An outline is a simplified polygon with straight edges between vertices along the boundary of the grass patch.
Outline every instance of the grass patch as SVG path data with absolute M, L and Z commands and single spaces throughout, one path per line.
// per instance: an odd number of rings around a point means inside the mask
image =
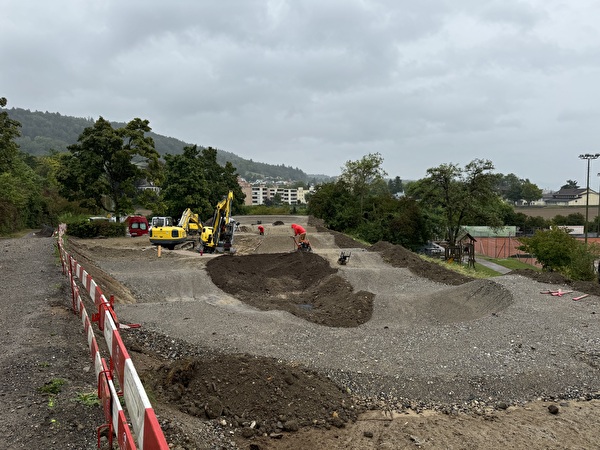
M 522 262 L 517 259 L 509 258 L 511 259 L 504 259 L 484 258 L 487 260 L 512 270 L 521 269 L 529 269 L 537 271 L 541 271 L 541 268 L 536 267 L 532 265 Z
M 66 380 L 59 378 L 55 378 L 45 383 L 44 386 L 39 387 L 37 390 L 43 394 L 52 395 L 56 395 L 61 392 L 63 386 L 66 382 Z
M 82 404 L 86 406 L 96 406 L 100 405 L 100 400 L 98 397 L 96 392 L 87 392 L 85 393 L 79 393 L 75 399 L 75 401 Z
M 21 238 L 27 235 L 27 234 L 39 231 L 39 229 L 22 229 L 24 230 L 20 230 L 9 233 L 3 234 L 0 237 L 0 239 L 5 238 Z
M 469 269 L 472 271 L 478 274 L 478 276 L 472 275 L 470 276 L 481 278 L 486 278 L 498 276 L 502 275 L 501 273 L 479 263 L 475 262 L 475 269 Z
M 462 264 L 454 263 L 449 263 L 446 261 L 438 258 L 434 258 L 423 255 L 418 255 L 423 259 L 429 262 L 431 262 L 458 273 L 467 276 L 474 278 L 487 278 L 501 275 L 500 273 L 482 265 L 476 262 L 475 264 L 475 268 L 471 268 L 466 265 Z

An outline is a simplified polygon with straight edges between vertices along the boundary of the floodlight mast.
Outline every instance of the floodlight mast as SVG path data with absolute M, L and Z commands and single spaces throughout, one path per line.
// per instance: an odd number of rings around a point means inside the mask
M 594 160 L 600 157 L 600 152 L 595 154 L 583 154 L 579 155 L 579 159 L 587 160 L 587 171 L 586 194 L 586 211 L 584 231 L 584 241 L 587 247 L 588 235 L 588 229 L 589 207 L 589 194 L 590 172 L 590 166 L 591 160 Z

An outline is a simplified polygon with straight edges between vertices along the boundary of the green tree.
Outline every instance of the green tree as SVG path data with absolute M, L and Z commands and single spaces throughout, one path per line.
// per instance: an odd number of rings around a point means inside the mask
M 404 188 L 403 183 L 400 177 L 398 176 L 397 176 L 393 179 L 388 180 L 388 188 L 391 194 L 395 194 L 404 192 Z
M 352 193 L 358 196 L 361 216 L 364 211 L 365 200 L 368 195 L 382 193 L 388 190 L 384 178 L 388 174 L 382 169 L 383 159 L 379 153 L 365 155 L 360 161 L 347 161 L 342 169 L 340 178 L 350 189 Z
M 17 121 L 11 119 L 6 111 L 2 111 L 0 114 L 0 173 L 4 173 L 9 172 L 14 169 L 15 164 L 18 164 L 20 159 L 20 152 L 19 147 L 15 141 L 20 135 L 20 130 L 21 124 Z M 0 101 L 0 107 L 4 108 L 7 103 L 7 99 L 1 96 Z
M 311 196 L 308 205 L 308 213 L 318 218 L 323 219 L 327 227 L 337 231 L 342 231 L 355 229 L 361 221 L 360 208 L 358 197 L 353 195 L 348 185 L 342 179 L 335 182 L 325 183 L 318 186 L 316 190 Z
M 425 243 L 428 239 L 429 233 L 426 221 L 418 204 L 414 199 L 404 197 L 396 199 L 388 195 L 383 197 L 383 195 L 378 198 L 374 208 L 369 213 L 369 231 L 377 230 L 377 233 L 371 236 L 364 231 L 365 223 L 359 225 L 358 234 L 361 238 L 369 242 L 373 243 L 381 240 L 400 245 L 404 247 L 415 251 Z
M 0 233 L 4 234 L 13 232 L 27 227 L 32 228 L 38 226 L 44 217 L 45 203 L 41 193 L 41 179 L 25 161 L 26 155 L 21 152 L 15 140 L 20 134 L 20 122 L 10 119 L 6 111 L 1 111 L 0 116 Z M 3 96 L 0 100 L 0 107 L 5 107 L 8 101 Z
M 204 166 L 201 156 L 201 150 L 195 145 L 184 147 L 182 154 L 178 155 L 165 154 L 165 163 L 164 180 L 161 186 L 161 196 L 166 207 L 166 214 L 178 218 L 187 207 L 202 217 L 208 217 L 212 214 L 213 204 L 211 204 L 209 183 L 204 176 Z
M 419 206 L 414 200 L 406 198 L 394 199 L 389 192 L 369 195 L 364 202 L 362 215 L 359 195 L 353 192 L 349 185 L 343 179 L 336 182 L 321 184 L 310 198 L 308 206 L 308 213 L 323 220 L 328 228 L 348 234 L 367 242 L 373 243 L 382 240 L 401 245 L 410 249 L 416 249 L 426 241 L 428 234 L 427 224 Z
M 454 164 L 444 164 L 427 170 L 427 177 L 410 185 L 410 195 L 421 201 L 422 205 L 428 209 L 432 215 L 440 217 L 444 228 L 446 238 L 450 246 L 455 245 L 462 226 L 476 219 L 490 226 L 502 226 L 500 205 L 502 201 L 495 191 L 497 176 L 491 173 L 494 167 L 491 161 L 476 159 L 469 163 L 463 169 Z
M 160 176 L 158 159 L 159 155 L 155 149 L 153 139 L 144 135 L 151 130 L 148 121 L 137 118 L 131 121 L 124 128 L 114 129 L 109 122 L 100 117 L 92 126 L 85 129 L 78 139 L 78 143 L 68 147 L 70 154 L 64 161 L 56 177 L 61 185 L 61 193 L 68 199 L 81 201 L 82 205 L 95 210 L 103 210 L 119 217 L 133 210 L 133 200 L 137 194 L 136 182 L 141 179 L 156 181 Z
M 567 221 L 566 225 L 585 225 L 585 216 L 581 213 L 571 213 L 567 215 Z
M 526 234 L 533 234 L 535 231 L 550 228 L 550 221 L 546 219 L 541 216 L 527 216 L 523 225 L 523 232 Z
M 498 179 L 496 188 L 501 197 L 508 200 L 514 204 L 523 200 L 528 203 L 538 200 L 542 197 L 542 190 L 536 185 L 530 182 L 529 179 L 520 179 L 513 173 L 506 175 L 497 175 Z
M 522 183 L 521 190 L 521 198 L 529 204 L 534 201 L 541 199 L 543 193 L 542 189 L 535 184 L 530 182 L 529 179 L 525 179 Z
M 57 226 L 59 222 L 59 216 L 65 213 L 69 213 L 78 215 L 88 213 L 79 204 L 79 202 L 69 201 L 60 194 L 60 184 L 57 179 L 57 174 L 61 167 L 61 161 L 70 155 L 51 150 L 48 155 L 35 157 L 34 160 L 34 169 L 42 181 L 42 194 L 45 200 L 47 220 L 50 225 Z
M 223 167 L 216 162 L 217 151 L 210 147 L 200 150 L 197 145 L 184 147 L 182 155 L 165 155 L 165 163 L 164 180 L 162 185 L 161 196 L 166 207 L 166 213 L 177 218 L 185 209 L 189 208 L 205 220 L 211 217 L 217 204 L 231 190 L 234 196 L 232 209 L 236 211 L 240 209 L 244 202 L 245 197 L 237 181 L 236 169 L 228 161 Z
M 522 181 L 516 175 L 511 173 L 507 175 L 499 175 L 498 178 L 497 187 L 498 191 L 502 198 L 508 200 L 514 204 L 522 199 Z
M 577 181 L 571 180 L 569 179 L 562 187 L 561 185 L 561 189 L 578 189 L 579 187 L 577 183 Z
M 594 280 L 594 260 L 598 253 L 597 248 L 593 246 L 588 247 L 569 234 L 566 230 L 557 227 L 553 227 L 548 230 L 539 230 L 531 237 L 522 237 L 519 249 L 535 256 L 537 260 L 542 266 L 543 270 L 560 272 L 574 280 Z

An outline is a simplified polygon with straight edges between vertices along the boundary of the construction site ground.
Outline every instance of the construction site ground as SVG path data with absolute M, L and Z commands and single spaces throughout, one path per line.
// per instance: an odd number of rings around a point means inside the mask
M 423 259 L 401 247 L 382 242 L 368 247 L 299 216 L 239 216 L 233 254 L 215 255 L 186 250 L 157 250 L 146 237 L 84 240 L 68 238 L 67 249 L 91 274 L 106 295 L 115 295 L 117 316 L 123 325 L 141 325 L 120 330 L 172 449 L 387 449 L 422 448 L 439 449 L 552 448 L 597 449 L 600 424 L 600 376 L 599 285 L 595 282 L 572 284 L 559 275 L 524 270 L 488 279 L 473 279 Z M 55 408 L 52 415 L 19 414 L 20 421 L 37 420 L 23 428 L 56 441 L 61 435 L 48 419 L 61 420 L 71 439 L 88 432 L 98 412 L 86 410 L 91 419 Z M 86 375 L 85 344 L 70 337 L 60 339 L 71 363 L 52 369 L 66 379 L 80 379 Z M 9 268 L 12 254 L 46 261 L 29 247 L 7 239 L 0 263 Z M 314 252 L 295 252 L 290 226 L 294 222 L 305 225 Z M 54 342 L 57 334 L 42 319 L 36 327 L 43 342 Z M 56 294 L 40 314 L 55 318 L 60 298 Z M 10 401 L 22 380 L 17 380 L 14 389 L 5 389 L 4 398 Z M 61 316 L 60 334 L 68 332 L 68 315 Z M 91 448 L 75 444 L 42 448 Z M 572 291 L 559 297 L 541 292 Z M 263 237 L 256 231 L 259 223 L 266 227 Z M 16 423 L 7 434 L 18 436 Z M 343 265 L 337 262 L 342 253 L 348 257 Z M 3 295 L 3 308 L 13 319 Z M 4 448 L 34 448 L 10 444 Z M 19 287 L 27 290 L 28 282 L 21 281 Z M 2 342 L 5 347 L 12 341 L 7 337 Z M 11 269 L 11 279 L 20 275 Z M 27 272 L 29 281 L 37 272 Z M 1 359 L 7 368 L 10 358 Z M 17 398 L 9 402 L 16 409 Z

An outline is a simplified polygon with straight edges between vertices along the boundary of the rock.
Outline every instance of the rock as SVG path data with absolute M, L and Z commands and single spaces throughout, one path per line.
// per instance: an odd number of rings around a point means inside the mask
M 345 424 L 343 420 L 338 417 L 334 417 L 331 421 L 331 424 L 337 428 L 344 428 L 345 426 Z
M 204 407 L 205 413 L 208 419 L 215 419 L 221 416 L 223 412 L 223 406 L 218 397 L 210 396 L 207 401 Z
M 496 406 L 497 406 L 497 408 L 501 410 L 505 410 L 508 409 L 508 404 L 504 402 L 500 401 L 502 402 L 498 402 Z
M 373 432 L 369 431 L 365 431 L 363 434 L 363 436 L 369 438 L 373 438 L 374 435 Z
M 250 438 L 254 436 L 255 434 L 255 430 L 252 428 L 246 427 L 242 429 L 242 433 L 241 433 L 244 438 Z
M 287 420 L 283 425 L 283 430 L 290 432 L 294 432 L 299 430 L 299 426 L 297 421 L 295 420 Z
M 202 414 L 200 409 L 195 406 L 190 406 L 188 409 L 188 414 L 192 416 L 199 417 L 201 417 Z
M 559 413 L 559 407 L 556 405 L 553 404 L 548 406 L 548 410 L 550 413 L 555 415 Z

